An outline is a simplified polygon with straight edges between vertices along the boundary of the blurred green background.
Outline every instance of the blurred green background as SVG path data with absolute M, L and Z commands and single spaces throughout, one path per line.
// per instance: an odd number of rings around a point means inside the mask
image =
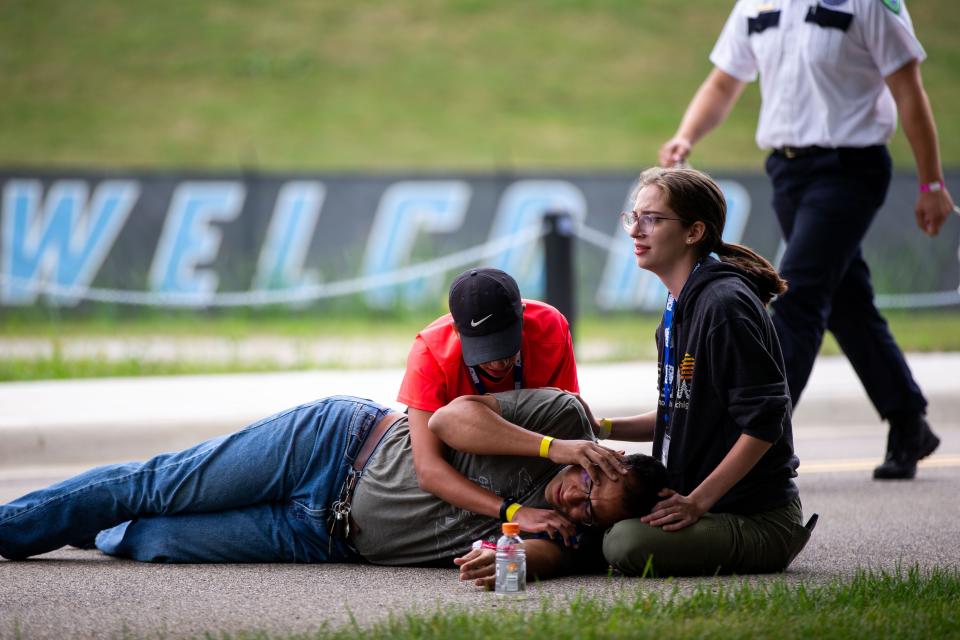
M 345 2 L 322 0 L 179 2 L 99 0 L 0 0 L 0 167 L 40 171 L 47 168 L 75 169 L 334 172 L 339 171 L 389 171 L 634 170 L 654 163 L 658 146 L 672 134 L 691 96 L 711 68 L 707 57 L 733 3 L 714 0 L 527 0 L 523 2 L 407 0 Z M 55 307 L 0 311 L 0 380 L 357 365 L 357 352 L 340 349 L 382 335 L 388 342 L 364 366 L 400 366 L 412 336 L 431 316 L 353 312 L 330 316 L 313 309 L 238 310 L 203 314 L 98 306 L 85 313 L 62 318 Z M 948 0 L 908 1 L 915 28 L 930 57 L 921 67 L 938 123 L 944 165 L 960 166 L 960 11 Z M 651 357 L 655 316 L 623 315 L 581 318 L 577 330 L 579 360 L 594 361 Z M 753 143 L 759 96 L 752 84 L 725 124 L 697 147 L 692 162 L 705 169 L 761 170 L 763 154 Z M 960 349 L 960 312 L 954 307 L 941 311 L 891 313 L 894 332 L 907 350 Z M 293 361 L 274 358 L 268 346 L 261 357 L 240 356 L 241 346 L 266 335 L 306 355 Z M 158 336 L 187 342 L 173 359 L 151 361 L 137 345 Z M 199 356 L 189 337 L 225 340 L 236 349 L 228 357 Z M 905 139 L 898 132 L 891 146 L 898 168 L 913 170 Z M 109 356 L 113 337 L 127 340 L 120 356 Z M 829 338 L 824 350 L 838 352 Z
M 3 0 L 0 27 L 0 165 L 20 167 L 329 170 L 416 169 L 491 171 L 518 168 L 631 168 L 653 163 L 658 146 L 672 134 L 690 97 L 711 67 L 707 57 L 733 3 L 714 0 L 526 0 L 522 2 L 407 0 L 341 2 L 326 0 L 179 2 L 99 0 Z M 930 56 L 922 68 L 938 122 L 946 165 L 960 165 L 960 46 L 960 10 L 949 0 L 914 0 L 907 3 L 917 31 Z M 698 147 L 692 161 L 703 168 L 761 168 L 761 155 L 752 142 L 759 96 L 752 85 L 725 125 Z M 893 143 L 894 158 L 901 168 L 913 166 L 902 134 Z

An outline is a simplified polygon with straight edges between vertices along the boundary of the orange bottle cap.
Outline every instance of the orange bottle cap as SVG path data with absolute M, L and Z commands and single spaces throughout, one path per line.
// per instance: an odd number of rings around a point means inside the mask
M 503 534 L 508 535 L 518 535 L 520 531 L 519 523 L 512 522 L 502 523 L 502 530 Z

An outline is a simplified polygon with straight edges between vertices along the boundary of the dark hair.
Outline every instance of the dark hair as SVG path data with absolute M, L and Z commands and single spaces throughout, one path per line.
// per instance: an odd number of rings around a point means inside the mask
M 652 185 L 659 188 L 665 196 L 667 204 L 687 227 L 699 221 L 705 225 L 705 233 L 699 244 L 701 256 L 705 256 L 712 252 L 716 253 L 723 262 L 733 265 L 748 275 L 756 288 L 758 296 L 765 306 L 776 295 L 784 293 L 787 289 L 787 282 L 781 278 L 770 262 L 744 245 L 722 242 L 722 235 L 725 224 L 727 206 L 722 192 L 715 182 L 706 174 L 689 168 L 663 168 L 655 167 L 642 172 L 633 194 L 634 201 L 641 188 Z
M 641 517 L 649 513 L 654 505 L 660 500 L 659 492 L 667 486 L 667 471 L 663 464 L 657 459 L 645 454 L 632 454 L 625 457 L 623 461 L 628 473 L 623 479 L 625 485 L 622 500 L 622 506 L 630 518 Z

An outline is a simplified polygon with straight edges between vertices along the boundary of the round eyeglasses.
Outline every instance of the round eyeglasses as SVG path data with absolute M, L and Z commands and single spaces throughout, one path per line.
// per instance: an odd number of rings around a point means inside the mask
M 595 525 L 594 513 L 593 513 L 591 497 L 593 487 L 593 483 L 588 473 L 585 469 L 581 469 L 583 485 L 582 491 L 585 495 L 585 502 L 584 517 L 580 524 L 585 527 L 591 527 Z
M 673 220 L 683 222 L 680 218 L 661 216 L 650 214 L 639 214 L 634 211 L 624 211 L 620 215 L 622 225 L 625 231 L 632 233 L 636 225 L 641 236 L 651 234 L 658 220 Z

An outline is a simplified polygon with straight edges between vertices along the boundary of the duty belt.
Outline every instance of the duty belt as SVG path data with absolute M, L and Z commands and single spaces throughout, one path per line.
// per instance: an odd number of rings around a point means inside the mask
M 775 152 L 790 159 L 809 156 L 820 155 L 836 150 L 834 149 L 825 147 L 817 146 L 795 147 L 791 146 L 785 146 L 774 150 Z

